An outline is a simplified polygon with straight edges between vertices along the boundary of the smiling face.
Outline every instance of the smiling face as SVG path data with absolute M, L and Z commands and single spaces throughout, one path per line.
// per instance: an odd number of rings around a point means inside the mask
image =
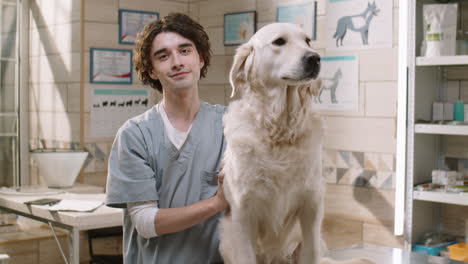
M 204 64 L 203 60 L 199 54 L 194 43 L 188 39 L 183 37 L 177 33 L 171 32 L 164 32 L 157 34 L 152 43 L 151 52 L 152 69 L 149 73 L 150 77 L 155 80 L 160 80 L 164 92 L 169 90 L 175 92 L 184 91 L 190 89 L 196 89 L 200 78 L 200 70 Z

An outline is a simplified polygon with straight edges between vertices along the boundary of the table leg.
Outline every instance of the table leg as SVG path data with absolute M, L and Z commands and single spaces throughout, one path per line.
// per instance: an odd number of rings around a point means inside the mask
M 75 228 L 74 227 L 71 231 L 71 237 L 69 246 L 70 252 L 70 263 L 73 264 L 79 264 L 79 245 L 80 241 L 79 234 L 79 230 Z

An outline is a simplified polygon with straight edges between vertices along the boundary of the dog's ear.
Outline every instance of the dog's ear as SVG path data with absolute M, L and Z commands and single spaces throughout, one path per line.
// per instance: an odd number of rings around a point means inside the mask
M 322 86 L 322 81 L 321 79 L 317 79 L 315 80 L 311 83 L 311 87 L 310 87 L 312 95 L 314 96 L 318 96 L 321 88 Z
M 253 63 L 254 52 L 253 51 L 253 46 L 249 41 L 248 43 L 241 45 L 236 51 L 233 64 L 230 71 L 230 77 L 229 75 L 230 82 L 232 89 L 231 98 L 234 97 L 239 90 L 240 87 L 246 85 L 248 80 L 249 76 Z

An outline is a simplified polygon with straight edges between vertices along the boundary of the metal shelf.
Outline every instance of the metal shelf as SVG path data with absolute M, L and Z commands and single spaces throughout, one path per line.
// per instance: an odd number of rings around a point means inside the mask
M 416 124 L 415 127 L 415 133 L 424 134 L 431 134 L 450 135 L 457 135 L 468 136 L 468 125 L 447 125 L 427 124 Z
M 413 199 L 415 200 L 428 201 L 441 203 L 468 206 L 468 193 L 459 193 L 461 194 L 453 193 L 438 192 L 432 191 L 413 191 Z
M 416 66 L 440 66 L 445 65 L 449 66 L 452 65 L 468 65 L 468 55 L 460 55 L 458 56 L 451 56 L 429 57 L 416 57 Z

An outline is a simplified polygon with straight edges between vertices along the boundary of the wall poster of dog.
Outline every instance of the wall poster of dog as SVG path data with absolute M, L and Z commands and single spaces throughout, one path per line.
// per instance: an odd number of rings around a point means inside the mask
M 313 98 L 313 108 L 317 110 L 358 112 L 359 108 L 359 62 L 357 56 L 349 55 L 351 56 L 330 56 L 321 58 L 321 69 L 320 74 L 321 86 L 319 89 L 318 95 Z
M 343 0 L 341 1 L 326 1 L 327 5 L 326 7 L 327 13 L 326 17 L 327 21 L 326 32 L 326 47 L 327 51 L 364 49 L 371 48 L 392 48 L 393 26 L 393 1 L 387 0 Z
M 262 28 L 246 43 L 237 49 L 230 73 L 233 99 L 224 118 L 224 131 L 227 142 L 223 170 L 224 176 L 223 189 L 230 208 L 220 223 L 220 251 L 226 264 L 294 264 L 359 263 L 364 264 L 375 263 L 369 259 L 361 258 L 338 262 L 323 257 L 326 247 L 321 236 L 321 225 L 324 212 L 323 203 L 325 188 L 325 180 L 322 174 L 322 142 L 324 133 L 321 118 L 311 107 L 313 96 L 318 95 L 320 84 L 320 56 L 311 45 L 310 37 L 298 25 L 285 23 L 273 23 Z

